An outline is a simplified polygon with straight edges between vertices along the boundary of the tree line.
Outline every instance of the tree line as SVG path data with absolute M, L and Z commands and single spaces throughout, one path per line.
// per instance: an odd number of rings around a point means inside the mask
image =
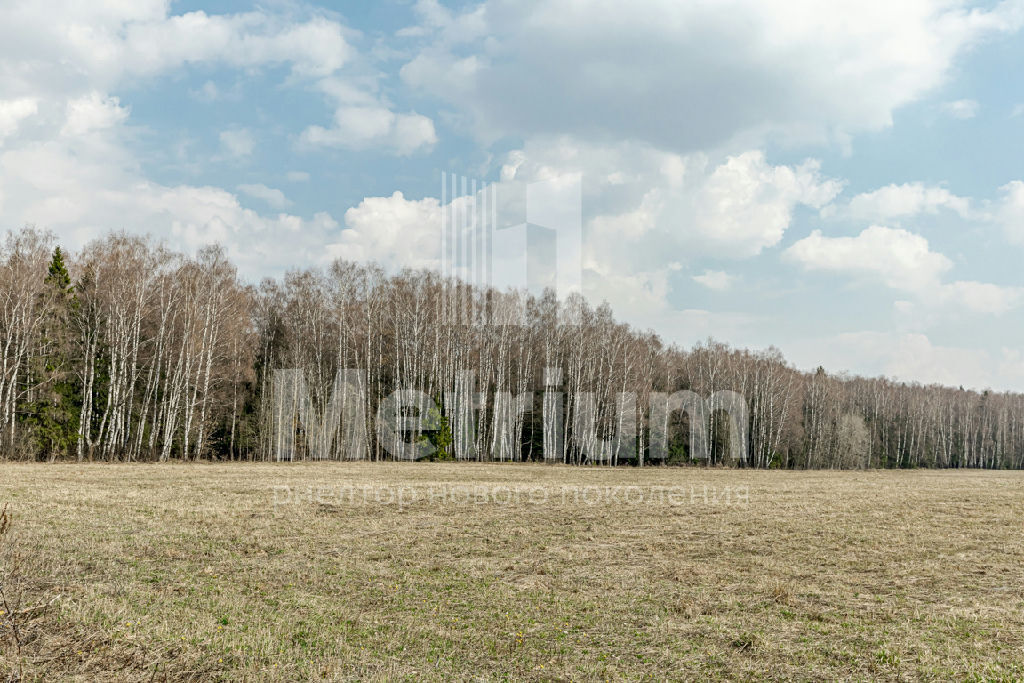
M 144 237 L 112 232 L 72 255 L 60 249 L 53 234 L 28 228 L 7 234 L 0 251 L 0 453 L 7 459 L 129 461 L 183 459 L 250 461 L 277 459 L 282 416 L 275 408 L 275 370 L 300 369 L 312 413 L 326 415 L 341 372 L 357 368 L 359 406 L 345 414 L 368 422 L 345 438 L 316 441 L 301 420 L 283 416 L 295 437 L 292 458 L 387 459 L 392 451 L 369 422 L 394 389 L 417 389 L 431 398 L 426 430 L 401 437 L 430 444 L 430 458 L 508 461 L 548 459 L 574 464 L 733 464 L 761 468 L 971 467 L 1024 468 L 1024 395 L 965 389 L 797 370 L 775 349 L 748 351 L 710 340 L 686 350 L 615 320 L 608 305 L 593 307 L 584 298 L 495 291 L 452 283 L 434 272 L 406 270 L 391 276 L 375 264 L 336 261 L 327 268 L 298 269 L 255 285 L 244 282 L 221 248 L 209 247 L 187 256 Z M 652 395 L 683 390 L 707 397 L 723 391 L 739 392 L 748 402 L 746 430 L 731 429 L 725 413 L 712 404 L 702 428 L 711 458 L 698 460 L 691 448 L 690 415 L 676 410 L 663 417 L 668 446 L 657 460 L 651 445 Z M 450 324 L 445 313 L 453 287 L 488 324 Z M 732 456 L 738 432 L 746 441 L 747 460 L 735 464 Z M 624 410 L 618 396 L 636 394 L 636 413 Z M 564 439 L 553 440 L 549 423 L 564 420 Z M 629 449 L 610 437 L 628 435 Z

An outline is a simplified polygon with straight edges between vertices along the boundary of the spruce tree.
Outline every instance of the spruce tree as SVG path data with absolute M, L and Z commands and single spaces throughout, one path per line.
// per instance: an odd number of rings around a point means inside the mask
M 35 363 L 34 378 L 38 388 L 35 398 L 27 407 L 25 420 L 32 428 L 40 454 L 50 458 L 69 453 L 77 438 L 79 410 L 81 404 L 80 389 L 72 371 L 74 359 L 74 338 L 71 328 L 72 315 L 77 304 L 74 287 L 59 245 L 54 250 L 48 269 L 43 295 L 46 318 L 43 326 L 42 353 Z

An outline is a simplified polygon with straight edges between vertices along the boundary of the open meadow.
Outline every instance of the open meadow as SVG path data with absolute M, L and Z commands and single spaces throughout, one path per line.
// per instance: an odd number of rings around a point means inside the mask
M 537 680 L 746 678 L 1020 679 L 1024 670 L 1024 473 L 981 471 L 776 472 L 688 468 L 604 469 L 515 464 L 319 463 L 315 464 L 141 465 L 6 464 L 2 469 L 0 500 L 10 503 L 16 564 L 5 554 L 5 621 L 0 669 L 26 680 L 262 680 L 407 679 Z

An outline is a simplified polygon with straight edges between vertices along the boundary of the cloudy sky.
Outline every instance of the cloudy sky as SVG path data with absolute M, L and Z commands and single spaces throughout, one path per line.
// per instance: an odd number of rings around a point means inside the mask
M 496 184 L 529 182 L 578 173 L 582 176 L 585 294 L 609 302 L 620 318 L 686 345 L 710 335 L 735 345 L 780 348 L 796 365 L 995 389 L 1024 389 L 1024 59 L 1024 0 L 976 3 L 936 0 L 611 2 L 600 0 L 336 3 L 131 0 L 6 0 L 0 4 L 0 218 L 5 229 L 30 224 L 51 229 L 71 249 L 110 229 L 149 233 L 184 251 L 218 240 L 252 280 L 339 257 L 378 261 L 390 268 L 437 265 L 441 171 Z

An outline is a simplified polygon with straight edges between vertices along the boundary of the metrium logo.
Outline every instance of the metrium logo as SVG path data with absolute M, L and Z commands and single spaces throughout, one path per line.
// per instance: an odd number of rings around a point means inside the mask
M 430 457 L 436 448 L 423 435 L 438 430 L 443 422 L 450 431 L 454 457 L 459 460 L 518 459 L 523 415 L 537 410 L 543 422 L 542 458 L 549 462 L 579 462 L 611 464 L 666 460 L 671 419 L 686 414 L 689 425 L 689 452 L 692 459 L 709 459 L 711 450 L 708 438 L 710 421 L 717 415 L 728 423 L 730 459 L 738 462 L 747 461 L 749 410 L 744 396 L 732 391 L 717 391 L 706 399 L 687 389 L 673 393 L 650 392 L 649 450 L 646 454 L 638 447 L 639 425 L 643 418 L 635 392 L 615 393 L 615 434 L 598 435 L 597 404 L 595 392 L 568 393 L 557 390 L 562 374 L 561 368 L 544 368 L 545 389 L 539 398 L 531 390 L 517 394 L 499 391 L 490 396 L 478 390 L 475 372 L 458 373 L 451 390 L 443 392 L 444 412 L 427 392 L 414 389 L 398 389 L 373 404 L 368 399 L 365 371 L 348 369 L 338 373 L 322 413 L 314 407 L 301 369 L 277 369 L 273 373 L 272 449 L 277 460 L 320 459 L 365 460 L 373 441 L 388 456 L 397 460 L 418 460 Z M 475 438 L 481 419 L 493 419 L 493 440 L 486 453 L 478 452 Z
M 507 182 L 500 186 L 443 173 L 441 187 L 442 211 L 440 238 L 440 271 L 449 283 L 442 309 L 445 322 L 452 324 L 478 324 L 505 323 L 515 319 L 514 312 L 496 311 L 488 306 L 488 299 L 479 295 L 490 290 L 519 289 L 538 296 L 550 288 L 561 300 L 573 292 L 582 292 L 582 212 L 581 175 L 572 174 L 527 184 Z

